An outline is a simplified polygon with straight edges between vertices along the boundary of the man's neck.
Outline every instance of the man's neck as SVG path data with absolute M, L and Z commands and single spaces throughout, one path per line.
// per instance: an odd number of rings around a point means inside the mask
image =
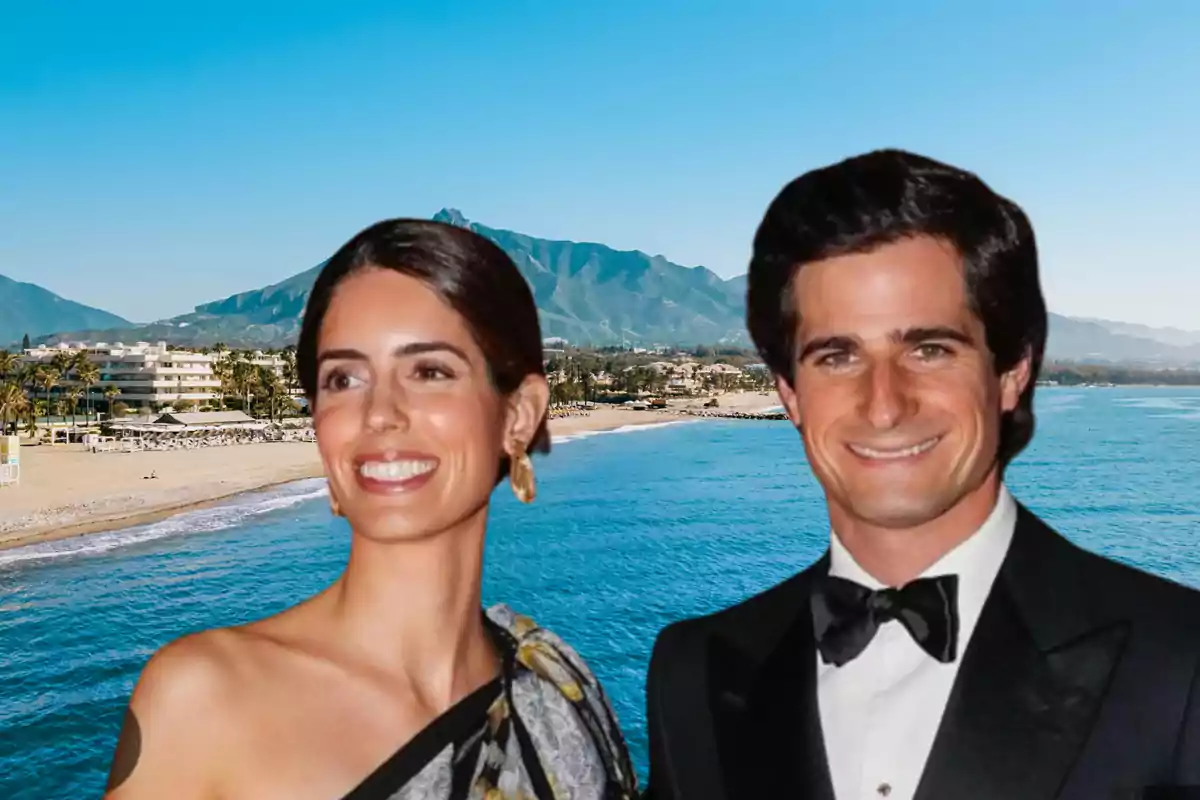
M 977 532 L 984 524 L 995 508 L 1000 493 L 1000 480 L 998 471 L 991 474 L 978 487 L 941 515 L 916 527 L 897 529 L 873 525 L 831 505 L 829 511 L 835 535 L 860 567 L 883 584 L 898 587 L 912 581 Z

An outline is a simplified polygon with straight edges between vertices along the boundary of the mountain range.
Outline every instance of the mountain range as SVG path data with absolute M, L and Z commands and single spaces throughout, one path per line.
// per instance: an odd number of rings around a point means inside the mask
M 111 313 L 68 300 L 34 284 L 19 282 L 0 275 L 0 345 L 11 341 L 18 342 L 26 335 L 33 339 L 64 330 L 123 327 L 131 325 L 129 321 Z
M 530 286 L 540 313 L 543 335 L 591 345 L 722 344 L 750 346 L 744 323 L 745 274 L 725 280 L 703 266 L 686 267 L 639 251 L 619 251 L 601 244 L 539 238 L 470 221 L 457 209 L 442 209 L 432 219 L 466 227 L 494 241 L 511 256 Z M 64 299 L 29 284 L 20 284 L 0 276 L 0 344 L 28 333 L 34 341 L 167 342 L 188 347 L 222 343 L 238 347 L 278 347 L 294 342 L 308 294 L 324 262 L 280 282 L 197 306 L 194 312 L 146 324 L 133 324 L 117 316 Z M 1130 362 L 1168 366 L 1200 365 L 1200 333 L 1093 319 L 1073 318 L 1051 313 L 1048 357 L 1066 360 Z

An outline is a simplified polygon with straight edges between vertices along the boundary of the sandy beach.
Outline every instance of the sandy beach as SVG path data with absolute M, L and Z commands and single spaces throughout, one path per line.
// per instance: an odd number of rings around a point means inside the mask
M 91 453 L 81 445 L 41 445 L 21 447 L 21 484 L 0 489 L 0 549 L 151 522 L 239 494 L 323 474 L 316 444 L 303 442 L 269 442 L 181 450 Z M 667 410 L 644 411 L 602 406 L 582 415 L 555 418 L 550 421 L 551 433 L 556 439 L 587 431 L 611 430 L 627 426 L 693 419 L 687 412 L 700 410 L 703 399 L 674 402 Z M 745 392 L 721 395 L 719 411 L 759 412 L 779 405 L 774 393 Z

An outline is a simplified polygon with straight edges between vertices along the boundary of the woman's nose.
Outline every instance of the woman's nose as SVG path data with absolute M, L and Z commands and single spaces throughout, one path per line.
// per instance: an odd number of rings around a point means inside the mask
M 368 402 L 366 423 L 369 429 L 381 431 L 399 428 L 407 428 L 409 419 L 405 394 L 402 387 L 386 382 L 380 382 L 371 388 Z

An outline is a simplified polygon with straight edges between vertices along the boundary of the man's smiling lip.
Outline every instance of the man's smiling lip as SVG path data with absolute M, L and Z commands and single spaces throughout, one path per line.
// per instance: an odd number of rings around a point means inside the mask
M 897 464 L 917 459 L 931 451 L 942 439 L 944 435 L 938 435 L 908 444 L 893 446 L 874 446 L 852 443 L 847 443 L 846 447 L 853 455 L 866 462 L 878 464 Z

